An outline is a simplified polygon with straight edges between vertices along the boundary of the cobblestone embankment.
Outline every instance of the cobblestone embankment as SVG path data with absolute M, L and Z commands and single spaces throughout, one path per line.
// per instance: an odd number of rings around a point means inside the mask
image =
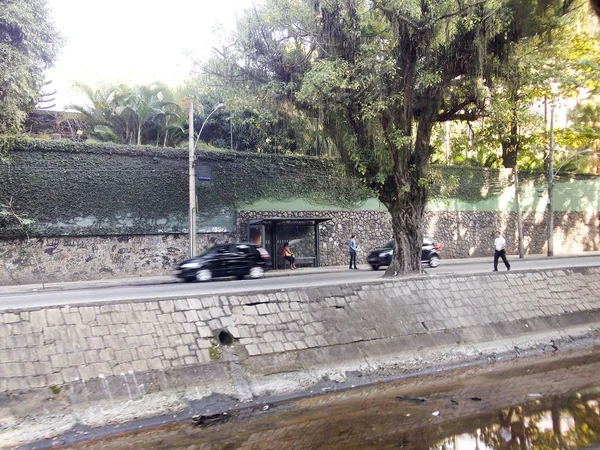
M 19 442 L 65 431 L 76 424 L 92 426 L 182 410 L 189 403 L 218 393 L 243 402 L 272 394 L 287 394 L 312 388 L 324 380 L 343 383 L 351 376 L 383 376 L 489 357 L 504 352 L 517 353 L 535 348 L 553 351 L 566 341 L 582 337 L 595 337 L 600 325 L 600 267 L 522 272 L 504 272 L 466 276 L 422 277 L 283 291 L 268 291 L 246 295 L 216 295 L 95 305 L 74 305 L 0 313 L 0 442 Z

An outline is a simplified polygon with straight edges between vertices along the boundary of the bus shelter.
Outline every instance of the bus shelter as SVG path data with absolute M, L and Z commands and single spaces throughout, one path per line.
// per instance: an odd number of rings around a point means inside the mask
M 287 242 L 296 255 L 296 265 L 311 265 L 315 267 L 320 267 L 320 224 L 332 219 L 327 217 L 309 218 L 268 217 L 250 220 L 248 224 L 247 235 L 250 242 L 261 245 L 268 251 L 272 258 L 273 269 L 284 268 L 286 262 L 282 256 L 283 243 Z

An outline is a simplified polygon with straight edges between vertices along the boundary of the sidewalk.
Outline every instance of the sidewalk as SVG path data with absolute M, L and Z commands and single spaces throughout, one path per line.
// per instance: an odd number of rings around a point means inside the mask
M 64 282 L 0 286 L 0 293 L 8 294 L 54 290 L 62 290 L 110 287 L 122 285 L 128 285 L 135 286 L 153 284 L 177 283 L 181 281 L 171 275 L 134 277 Z M 345 265 L 339 266 L 301 267 L 295 270 L 285 269 L 269 270 L 265 272 L 265 278 L 302 275 L 314 273 L 329 273 L 347 271 L 348 267 Z M 549 257 L 545 255 L 527 255 L 522 259 L 526 260 L 567 258 L 571 257 L 592 256 L 599 256 L 600 252 L 585 252 L 556 255 Z M 493 256 L 488 257 L 453 259 L 442 259 L 442 264 L 452 264 L 485 263 L 492 264 Z M 364 270 L 372 270 L 365 261 L 358 266 Z M 521 259 L 517 255 L 508 255 L 509 261 L 517 261 Z
M 46 283 L 0 286 L 0 293 L 6 294 L 10 294 L 25 292 L 33 292 L 55 290 L 63 290 L 110 287 L 122 285 L 138 286 L 143 285 L 157 284 L 180 283 L 182 281 L 171 275 L 159 275 L 157 276 L 134 277 L 105 279 L 97 280 L 90 280 L 67 282 Z M 325 266 L 323 267 L 301 267 L 295 270 L 269 270 L 265 272 L 265 278 L 291 276 L 315 273 L 328 273 L 348 270 L 347 266 Z M 364 267 L 366 270 L 369 266 L 365 264 Z

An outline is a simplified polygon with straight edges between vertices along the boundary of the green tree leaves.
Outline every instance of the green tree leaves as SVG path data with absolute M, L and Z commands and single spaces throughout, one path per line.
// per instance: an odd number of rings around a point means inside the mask
M 150 85 L 130 86 L 125 85 L 111 86 L 100 89 L 95 89 L 83 83 L 77 83 L 76 87 L 87 96 L 87 104 L 69 106 L 87 116 L 88 128 L 87 134 L 91 137 L 101 141 L 110 141 L 124 144 L 176 146 L 187 139 L 184 128 L 187 128 L 187 115 L 182 107 L 184 91 L 180 90 L 172 90 L 164 84 L 158 82 Z
M 46 0 L 16 0 L 2 2 L 0 9 L 0 133 L 14 132 L 20 130 L 28 112 L 33 108 L 41 95 L 41 90 L 44 80 L 43 71 L 51 66 L 62 42 L 59 34 L 50 20 Z
M 536 59 L 535 45 L 548 42 L 557 18 L 579 4 L 579 0 L 542 2 L 535 0 L 520 2 L 466 0 L 459 2 L 448 0 L 345 0 L 266 0 L 263 8 L 256 8 L 241 22 L 235 39 L 205 66 L 217 84 L 229 87 L 244 85 L 244 95 L 273 99 L 278 108 L 289 104 L 301 114 L 319 113 L 324 132 L 350 172 L 378 194 L 379 198 L 389 209 L 399 251 L 390 271 L 420 270 L 421 227 L 430 184 L 429 166 L 438 123 L 456 120 L 474 120 L 483 115 L 491 91 L 510 94 L 493 102 L 499 116 L 495 134 L 505 149 L 505 160 L 516 153 L 515 131 L 527 110 L 514 102 L 523 96 L 534 98 L 522 89 L 526 84 L 530 92 L 536 88 L 534 70 L 546 70 L 548 56 Z M 528 56 L 515 52 L 515 44 L 525 37 L 531 39 Z M 498 161 L 483 147 L 478 159 L 482 164 L 497 165 Z M 521 71 L 524 57 L 530 60 Z

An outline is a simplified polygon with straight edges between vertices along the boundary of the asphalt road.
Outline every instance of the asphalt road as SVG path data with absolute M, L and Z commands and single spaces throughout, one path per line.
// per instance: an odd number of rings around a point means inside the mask
M 142 300 L 166 298 L 178 298 L 197 295 L 252 292 L 276 289 L 284 289 L 351 283 L 363 283 L 382 280 L 385 270 L 373 271 L 365 264 L 362 270 L 355 271 L 342 267 L 327 267 L 268 272 L 265 278 L 257 280 L 246 279 L 242 280 L 232 279 L 218 280 L 205 283 L 183 283 L 171 277 L 157 277 L 131 280 L 111 280 L 103 282 L 62 283 L 40 286 L 41 285 L 9 286 L 0 288 L 0 310 L 9 310 L 17 308 L 33 308 L 72 304 L 101 303 L 129 300 Z M 600 266 L 600 253 L 590 255 L 546 258 L 538 256 L 519 259 L 514 257 L 509 258 L 512 272 L 527 270 L 564 268 L 588 266 Z M 427 276 L 464 275 L 488 272 L 492 271 L 492 259 L 479 258 L 466 260 L 447 260 L 435 269 L 425 268 Z M 499 271 L 505 271 L 504 266 L 500 260 Z

